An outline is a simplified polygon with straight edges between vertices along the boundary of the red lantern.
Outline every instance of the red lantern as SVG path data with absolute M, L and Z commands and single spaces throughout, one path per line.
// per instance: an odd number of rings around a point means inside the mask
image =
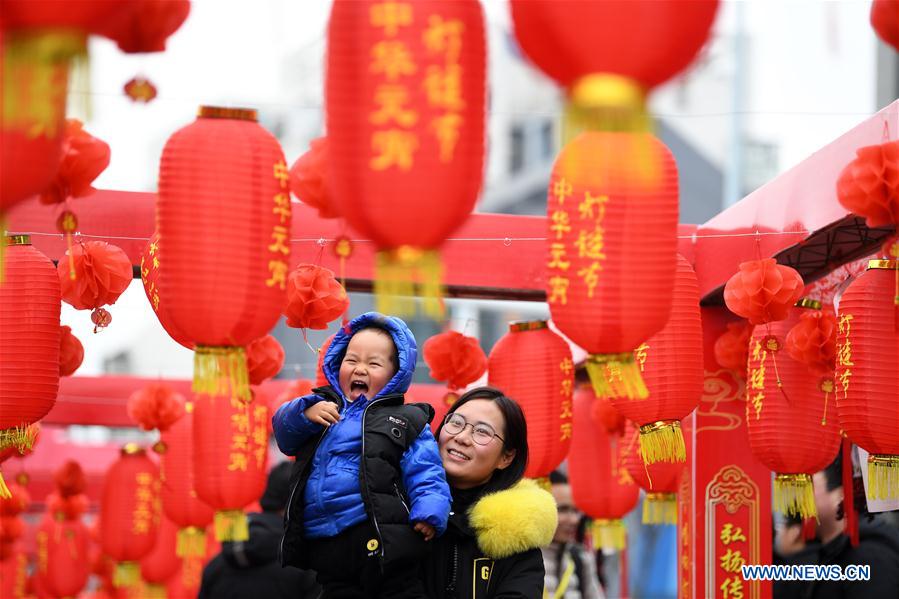
M 127 408 L 129 417 L 143 429 L 147 431 L 157 429 L 163 432 L 173 425 L 185 412 L 184 397 L 173 391 L 169 385 L 152 383 L 133 393 L 128 399 Z
M 330 384 L 325 376 L 323 366 L 324 358 L 336 333 L 329 336 L 322 344 L 318 351 L 318 357 L 315 376 L 315 387 L 319 387 L 326 386 Z
M 602 426 L 608 435 L 613 436 L 624 436 L 627 421 L 614 406 L 611 400 L 604 398 L 597 398 L 591 386 L 579 385 L 575 393 L 577 395 L 583 395 L 587 397 L 592 404 L 591 413 L 591 418 L 597 423 Z
M 275 376 L 281 371 L 284 363 L 285 353 L 283 348 L 276 338 L 271 335 L 266 335 L 250 343 L 246 348 L 247 356 L 248 377 L 250 385 L 258 385 L 266 380 Z
M 566 88 L 572 103 L 571 115 L 593 129 L 597 125 L 618 125 L 649 128 L 644 106 L 645 97 L 651 89 L 666 81 L 687 67 L 707 40 L 718 6 L 717 0 L 664 1 L 608 1 L 594 2 L 547 0 L 512 0 L 511 5 L 515 34 L 523 51 L 544 72 Z
M 874 499 L 899 497 L 899 415 L 895 401 L 899 394 L 899 320 L 894 303 L 896 278 L 899 274 L 899 260 L 875 260 L 870 262 L 868 270 L 852 283 L 843 295 L 839 303 L 836 361 L 836 396 L 840 422 L 844 431 L 852 441 L 869 452 L 868 465 L 868 495 Z
M 424 343 L 423 348 L 424 359 L 430 369 L 432 378 L 439 381 L 445 381 L 451 392 L 461 389 L 479 379 L 487 371 L 487 359 L 476 338 L 467 336 L 455 331 L 449 330 L 433 336 Z
M 572 402 L 574 371 L 570 348 L 564 340 L 548 328 L 547 321 L 511 322 L 509 332 L 495 344 L 488 359 L 488 383 L 518 402 L 523 411 L 528 424 L 529 461 L 525 473 L 528 478 L 547 477 L 565 458 L 569 450 L 572 431 Z
M 62 160 L 54 180 L 40 195 L 41 202 L 45 204 L 54 204 L 61 203 L 72 197 L 77 198 L 92 194 L 96 190 L 90 185 L 109 165 L 111 153 L 107 143 L 84 130 L 82 122 L 76 119 L 66 119 L 65 135 L 62 147 Z
M 787 515 L 798 514 L 804 519 L 817 516 L 811 477 L 813 473 L 823 469 L 834 459 L 840 443 L 840 424 L 834 413 L 833 380 L 832 370 L 822 372 L 820 368 L 810 369 L 784 351 L 787 337 L 791 329 L 800 322 L 802 313 L 821 310 L 821 303 L 814 300 L 804 300 L 791 310 L 787 319 L 755 328 L 750 343 L 747 390 L 746 419 L 752 453 L 763 465 L 776 473 L 774 488 L 774 508 Z
M 698 283 L 693 269 L 685 259 L 679 254 L 669 317 L 666 326 L 635 351 L 635 360 L 640 366 L 643 379 L 649 391 L 649 398 L 637 400 L 618 397 L 611 399 L 617 411 L 640 426 L 641 456 L 648 465 L 661 461 L 683 462 L 687 457 L 679 420 L 689 415 L 698 404 L 703 392 L 704 378 L 702 355 L 702 334 Z
M 22 450 L 31 446 L 35 437 L 28 434 L 27 426 L 45 417 L 55 403 L 59 385 L 60 309 L 60 293 L 59 280 L 49 259 L 32 247 L 28 236 L 10 236 L 3 240 L 9 246 L 5 280 L 0 286 L 0 451 L 12 447 Z M 6 496 L 6 489 L 0 475 L 0 497 Z
M 195 489 L 198 497 L 216 510 L 214 520 L 216 539 L 220 541 L 244 541 L 249 538 L 246 518 L 242 508 L 261 497 L 267 480 L 268 424 L 270 417 L 269 407 L 263 402 L 246 403 L 220 396 L 196 395 L 194 406 L 193 464 Z
M 296 328 L 308 328 L 316 330 L 326 329 L 329 323 L 340 317 L 349 308 L 349 299 L 345 290 L 335 277 L 332 270 L 310 264 L 301 264 L 289 275 L 287 289 L 287 304 L 284 310 L 288 326 Z
M 162 518 L 160 528 L 154 545 L 151 551 L 141 559 L 140 567 L 142 580 L 146 583 L 143 596 L 150 597 L 165 596 L 165 584 L 179 571 L 180 561 L 176 553 L 176 545 L 177 527 L 166 518 Z
M 93 310 L 92 319 L 96 325 L 95 330 L 107 326 L 111 318 L 101 306 L 113 304 L 127 288 L 132 279 L 132 263 L 123 250 L 104 241 L 88 241 L 73 245 L 66 253 L 66 258 L 61 259 L 57 266 L 63 300 L 79 310 Z M 93 317 L 105 313 L 103 320 L 97 320 Z
M 643 505 L 642 520 L 643 524 L 677 524 L 677 500 L 676 495 L 685 465 L 683 462 L 659 462 L 652 464 L 646 464 L 641 456 L 641 437 L 637 428 L 629 422 L 623 440 L 626 444 L 626 452 L 624 456 L 624 464 L 631 477 L 646 493 Z
M 895 50 L 899 51 L 899 0 L 873 0 L 871 7 L 870 20 L 872 26 L 880 38 L 886 43 L 892 46 Z
M 110 466 L 104 479 L 99 520 L 102 552 L 117 562 L 114 580 L 116 586 L 132 587 L 139 581 L 140 571 L 138 562 L 152 550 L 157 534 L 161 515 L 159 495 L 161 485 L 158 467 L 150 460 L 145 451 L 133 443 L 128 443 L 122 450 L 120 458 Z
M 161 243 L 158 232 L 154 232 L 141 254 L 141 278 L 145 293 L 156 316 L 163 328 L 176 342 L 189 349 L 194 349 L 193 343 L 187 339 L 185 335 L 177 330 L 172 323 L 169 314 L 169 303 L 161 301 L 159 290 L 159 281 L 162 263 L 161 254 Z
M 59 372 L 60 376 L 67 376 L 71 375 L 79 368 L 83 361 L 84 355 L 84 349 L 78 338 L 73 335 L 69 326 L 62 325 L 60 328 L 60 347 Z
M 157 95 L 157 88 L 150 80 L 140 76 L 130 79 L 123 87 L 123 91 L 133 102 L 147 104 L 154 100 Z
M 161 158 L 157 212 L 158 231 L 165 247 L 165 267 L 157 282 L 173 328 L 169 335 L 182 336 L 195 344 L 194 392 L 229 394 L 249 402 L 244 346 L 267 333 L 276 323 L 283 307 L 289 266 L 291 214 L 287 170 L 281 149 L 274 137 L 257 124 L 254 110 L 201 107 L 198 119 L 169 137 Z
M 409 309 L 408 301 L 392 303 L 388 296 L 412 295 L 415 282 L 425 300 L 425 310 L 432 315 L 442 314 L 440 291 L 442 266 L 437 251 L 445 239 L 467 220 L 481 189 L 484 153 L 486 52 L 484 24 L 480 3 L 475 0 L 427 0 L 398 6 L 373 0 L 333 3 L 329 24 L 326 92 L 329 157 L 329 185 L 338 209 L 355 231 L 374 241 L 379 251 L 375 263 L 375 288 L 380 312 L 393 313 Z
M 590 353 L 586 367 L 598 397 L 646 398 L 647 394 L 632 352 L 667 323 L 676 268 L 678 197 L 677 167 L 670 152 L 658 139 L 646 134 L 622 133 L 584 133 L 566 146 L 557 158 L 549 185 L 546 290 L 553 321 L 570 340 Z
M 819 310 L 806 310 L 801 313 L 799 321 L 789 331 L 786 336 L 785 347 L 791 357 L 814 371 L 831 376 L 835 368 L 836 334 L 837 327 L 835 314 L 831 305 Z
M 798 272 L 787 266 L 777 264 L 775 259 L 762 259 L 740 263 L 739 272 L 732 276 L 725 285 L 724 294 L 725 303 L 730 311 L 747 319 L 751 324 L 758 325 L 786 319 L 793 305 L 799 300 L 804 288 L 802 279 Z
M 749 347 L 749 340 L 752 333 L 753 325 L 745 321 L 727 323 L 727 330 L 715 341 L 714 352 L 717 363 L 724 368 L 730 369 L 745 381 Z
M 24 548 L 13 545 L 9 546 L 0 545 L 0 596 L 12 598 L 24 598 L 29 596 L 27 590 L 29 562 Z
M 866 224 L 872 228 L 899 223 L 899 140 L 860 148 L 856 150 L 856 157 L 843 169 L 837 182 L 837 194 L 839 202 L 848 210 L 866 218 Z
M 573 437 L 568 458 L 569 476 L 574 503 L 577 507 L 594 520 L 594 543 L 596 547 L 622 549 L 626 544 L 626 532 L 622 518 L 635 507 L 639 498 L 639 490 L 624 465 L 626 444 L 622 436 L 608 434 L 604 426 L 591 417 L 593 399 L 586 393 L 578 393 L 574 399 Z
M 328 141 L 326 137 L 311 140 L 309 150 L 298 158 L 290 168 L 290 190 L 303 203 L 317 210 L 320 218 L 327 219 L 340 217 L 340 213 L 336 206 L 327 184 L 328 152 Z
M 107 20 L 99 33 L 115 41 L 123 52 L 130 53 L 161 52 L 165 50 L 168 37 L 178 30 L 190 12 L 190 0 L 128 0 L 128 11 L 120 11 L 115 19 Z

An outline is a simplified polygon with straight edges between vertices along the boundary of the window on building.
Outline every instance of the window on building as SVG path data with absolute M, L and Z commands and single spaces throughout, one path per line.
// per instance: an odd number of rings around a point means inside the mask
M 525 160 L 525 133 L 523 128 L 519 125 L 514 125 L 510 132 L 510 152 L 509 173 L 517 173 L 523 169 Z
M 552 158 L 555 154 L 555 139 L 553 121 L 546 121 L 541 127 L 541 156 L 544 158 Z

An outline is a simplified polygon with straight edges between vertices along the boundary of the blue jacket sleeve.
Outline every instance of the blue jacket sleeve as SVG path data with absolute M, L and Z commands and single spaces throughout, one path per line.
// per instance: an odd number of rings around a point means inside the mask
M 425 522 L 433 526 L 440 536 L 446 529 L 451 503 L 451 495 L 437 444 L 430 427 L 426 425 L 419 435 L 405 452 L 401 461 L 403 482 L 411 503 L 410 522 Z
M 304 414 L 304 410 L 324 399 L 314 394 L 297 398 L 282 405 L 276 412 L 272 419 L 272 427 L 278 447 L 286 455 L 295 455 L 302 445 L 312 436 L 321 432 L 325 426 L 309 421 Z

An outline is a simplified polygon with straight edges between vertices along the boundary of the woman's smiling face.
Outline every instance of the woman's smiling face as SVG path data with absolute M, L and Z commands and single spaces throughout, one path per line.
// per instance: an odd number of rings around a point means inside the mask
M 473 431 L 472 426 L 466 426 L 460 433 L 453 435 L 448 433 L 445 426 L 441 429 L 438 441 L 441 456 L 448 480 L 451 486 L 457 489 L 466 489 L 481 485 L 489 481 L 495 470 L 509 467 L 515 456 L 515 451 L 505 451 L 503 441 L 495 437 L 487 445 L 480 445 L 474 442 L 472 436 Z M 488 424 L 501 437 L 505 438 L 506 423 L 502 413 L 494 402 L 486 399 L 472 399 L 451 413 L 461 415 L 469 425 Z

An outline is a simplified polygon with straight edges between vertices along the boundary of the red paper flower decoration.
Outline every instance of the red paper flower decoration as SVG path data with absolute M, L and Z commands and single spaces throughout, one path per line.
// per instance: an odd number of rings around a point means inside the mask
M 423 350 L 424 358 L 430 369 L 432 378 L 439 381 L 445 381 L 450 389 L 460 389 L 470 384 L 482 376 L 487 368 L 487 358 L 476 338 L 463 335 L 455 331 L 448 331 L 431 337 L 424 343 Z
M 793 326 L 786 337 L 785 346 L 790 356 L 797 361 L 803 363 L 813 371 L 822 374 L 832 373 L 835 367 L 835 361 L 837 324 L 835 315 L 832 308 L 826 308 L 822 310 L 813 310 L 803 311 L 799 323 Z
M 721 366 L 737 373 L 741 379 L 745 379 L 748 359 L 749 341 L 752 333 L 753 325 L 744 321 L 727 323 L 727 330 L 715 341 L 714 352 L 717 363 Z
M 575 397 L 584 396 L 592 399 L 590 414 L 591 418 L 595 424 L 602 427 L 609 435 L 616 436 L 620 436 L 624 434 L 626 425 L 626 420 L 615 407 L 610 399 L 602 398 L 598 398 L 595 394 L 592 387 L 588 385 L 578 386 Z
M 75 460 L 68 460 L 54 472 L 53 476 L 59 495 L 63 497 L 69 497 L 85 493 L 87 488 L 87 481 L 82 467 Z
M 266 335 L 250 343 L 247 347 L 247 366 L 250 385 L 259 385 L 264 381 L 277 375 L 283 367 L 285 356 L 284 350 L 280 343 L 271 335 Z
M 60 376 L 68 376 L 72 374 L 79 368 L 82 363 L 84 355 L 84 349 L 80 341 L 72 334 L 70 326 L 62 325 L 60 328 Z
M 169 386 L 162 384 L 151 384 L 133 393 L 128 399 L 127 410 L 130 418 L 134 421 L 144 430 L 158 429 L 162 432 L 166 430 L 184 414 L 184 397 L 174 392 Z
M 45 204 L 54 204 L 63 202 L 70 197 L 83 197 L 89 195 L 96 190 L 90 185 L 109 165 L 111 153 L 109 145 L 102 140 L 93 136 L 84 130 L 82 122 L 76 119 L 67 119 L 62 149 L 63 155 L 59 169 L 52 183 L 40 196 L 40 201 Z
M 108 304 L 113 304 L 129 285 L 132 279 L 132 267 L 131 262 L 123 250 L 104 241 L 89 241 L 75 245 L 66 253 L 66 258 L 60 259 L 57 267 L 63 300 L 79 310 L 95 309 Z M 68 256 L 70 251 L 74 267 L 75 279 L 70 277 Z
M 327 219 L 340 217 L 340 213 L 327 187 L 327 181 L 326 172 L 328 156 L 328 142 L 326 136 L 311 141 L 309 150 L 298 158 L 291 167 L 289 174 L 289 183 L 291 191 L 301 202 L 318 210 L 319 217 Z
M 873 0 L 871 7 L 870 19 L 872 27 L 883 41 L 899 51 L 899 0 Z
M 319 330 L 326 329 L 328 324 L 342 315 L 349 306 L 349 299 L 345 290 L 336 279 L 333 272 L 329 269 L 309 264 L 301 264 L 289 275 L 287 289 L 288 301 L 283 313 L 287 318 L 287 325 L 294 328 L 306 328 Z
M 899 223 L 899 140 L 881 144 L 863 147 L 856 150 L 856 158 L 843 169 L 837 182 L 837 193 L 839 202 L 848 210 L 866 218 L 866 222 L 869 227 L 877 227 Z
M 123 88 L 124 92 L 132 101 L 145 104 L 150 102 L 156 98 L 157 94 L 157 89 L 151 81 L 142 77 L 134 77 L 125 84 Z
M 740 270 L 728 280 L 724 292 L 724 300 L 730 311 L 749 320 L 754 325 L 763 324 L 786 319 L 790 309 L 801 296 L 804 286 L 802 278 L 797 271 L 789 267 L 777 264 L 774 259 L 769 258 L 744 262 L 740 264 Z

